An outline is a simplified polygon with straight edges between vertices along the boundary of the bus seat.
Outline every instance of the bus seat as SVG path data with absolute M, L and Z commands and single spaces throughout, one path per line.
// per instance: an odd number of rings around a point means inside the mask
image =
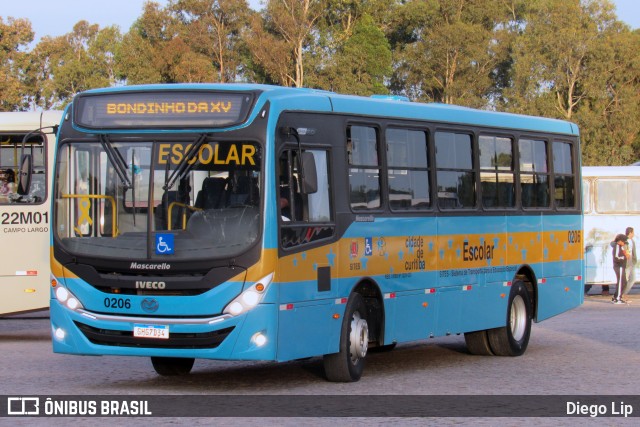
M 156 230 L 168 230 L 168 206 L 178 199 L 178 191 L 168 191 L 163 194 L 160 204 L 156 207 L 154 212 L 155 220 L 155 226 Z M 173 208 L 172 211 L 172 220 L 171 218 L 172 229 L 181 228 L 179 218 L 183 208 Z
M 224 207 L 225 189 L 227 182 L 226 178 L 212 177 L 204 178 L 202 189 L 198 192 L 194 207 L 202 209 L 214 209 Z
M 251 177 L 245 176 L 240 176 L 231 190 L 229 194 L 227 204 L 228 206 L 251 205 L 257 205 L 258 197 L 258 189 L 256 183 Z

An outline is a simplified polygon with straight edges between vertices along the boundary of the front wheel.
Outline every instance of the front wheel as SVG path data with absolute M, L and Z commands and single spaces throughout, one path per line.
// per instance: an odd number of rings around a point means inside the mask
M 190 372 L 194 364 L 195 358 L 184 358 L 162 357 L 150 357 L 154 368 L 157 373 L 163 376 L 170 376 L 185 375 Z
M 349 299 L 346 307 L 341 330 L 339 352 L 333 354 L 325 355 L 323 359 L 325 372 L 327 379 L 334 382 L 354 382 L 359 380 L 363 372 L 368 345 L 368 326 L 366 318 L 367 312 L 363 297 L 355 292 Z
M 531 326 L 531 306 L 530 297 L 526 287 L 522 281 L 517 281 L 513 283 L 510 291 L 507 312 L 507 325 L 504 327 L 493 329 L 487 331 L 490 347 L 494 354 L 500 356 L 521 356 L 526 350 L 530 336 Z

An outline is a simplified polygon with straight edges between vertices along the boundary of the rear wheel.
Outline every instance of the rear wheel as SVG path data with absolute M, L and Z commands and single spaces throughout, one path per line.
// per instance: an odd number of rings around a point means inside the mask
M 397 343 L 390 343 L 392 344 L 383 345 L 379 345 L 375 347 L 371 347 L 368 351 L 371 353 L 378 353 L 387 352 L 391 351 L 395 349 Z
M 363 372 L 368 345 L 368 324 L 365 316 L 367 312 L 363 297 L 359 294 L 355 293 L 350 297 L 346 307 L 341 330 L 339 353 L 324 355 L 324 367 L 326 376 L 329 381 L 338 382 L 353 382 L 359 380 Z
M 520 281 L 515 281 L 510 290 L 507 312 L 507 325 L 504 327 L 493 329 L 487 331 L 490 347 L 494 354 L 500 356 L 519 356 L 523 354 L 527 347 L 530 335 L 531 327 L 531 306 L 529 294 L 524 283 Z
M 467 348 L 470 353 L 476 355 L 481 355 L 486 356 L 494 354 L 490 346 L 487 330 L 482 330 L 474 332 L 466 333 L 465 332 L 464 336 Z
M 185 375 L 190 372 L 194 364 L 195 358 L 183 358 L 161 357 L 150 357 L 154 368 L 157 373 L 164 376 L 170 376 Z

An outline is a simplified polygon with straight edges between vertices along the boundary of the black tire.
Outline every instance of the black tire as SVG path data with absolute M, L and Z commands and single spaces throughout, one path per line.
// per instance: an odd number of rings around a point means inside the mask
M 592 286 L 593 285 L 585 285 L 585 295 L 588 294 L 589 291 L 591 290 Z
M 379 353 L 388 352 L 394 350 L 397 344 L 398 343 L 390 343 L 392 344 L 385 345 L 381 345 L 374 347 L 369 348 L 368 351 L 370 353 Z
M 493 353 L 499 356 L 520 356 L 526 351 L 531 331 L 531 306 L 530 297 L 526 287 L 522 281 L 517 281 L 512 284 L 510 292 L 506 316 L 506 326 L 501 328 L 491 329 L 487 331 L 490 346 Z
M 338 353 L 324 355 L 323 359 L 326 378 L 330 381 L 335 382 L 354 382 L 359 380 L 363 372 L 365 363 L 365 358 L 368 346 L 368 328 L 366 317 L 367 312 L 363 297 L 359 294 L 355 293 L 350 297 L 346 307 L 341 329 L 339 351 Z
M 470 353 L 474 355 L 479 355 L 486 356 L 495 355 L 491 349 L 487 332 L 487 330 L 482 330 L 480 331 L 465 333 L 464 336 L 467 348 Z
M 195 358 L 184 358 L 162 357 L 150 357 L 155 370 L 159 375 L 166 376 L 172 376 L 185 375 L 189 374 L 194 364 Z

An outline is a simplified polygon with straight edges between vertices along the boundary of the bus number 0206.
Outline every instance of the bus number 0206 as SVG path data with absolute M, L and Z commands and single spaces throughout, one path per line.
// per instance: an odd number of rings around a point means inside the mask
M 581 234 L 580 230 L 570 230 L 568 233 L 568 242 L 571 243 L 580 243 L 581 239 Z
M 104 302 L 105 307 L 110 308 L 121 308 L 130 309 L 131 307 L 131 303 L 130 299 L 116 298 L 106 298 L 105 297 Z

